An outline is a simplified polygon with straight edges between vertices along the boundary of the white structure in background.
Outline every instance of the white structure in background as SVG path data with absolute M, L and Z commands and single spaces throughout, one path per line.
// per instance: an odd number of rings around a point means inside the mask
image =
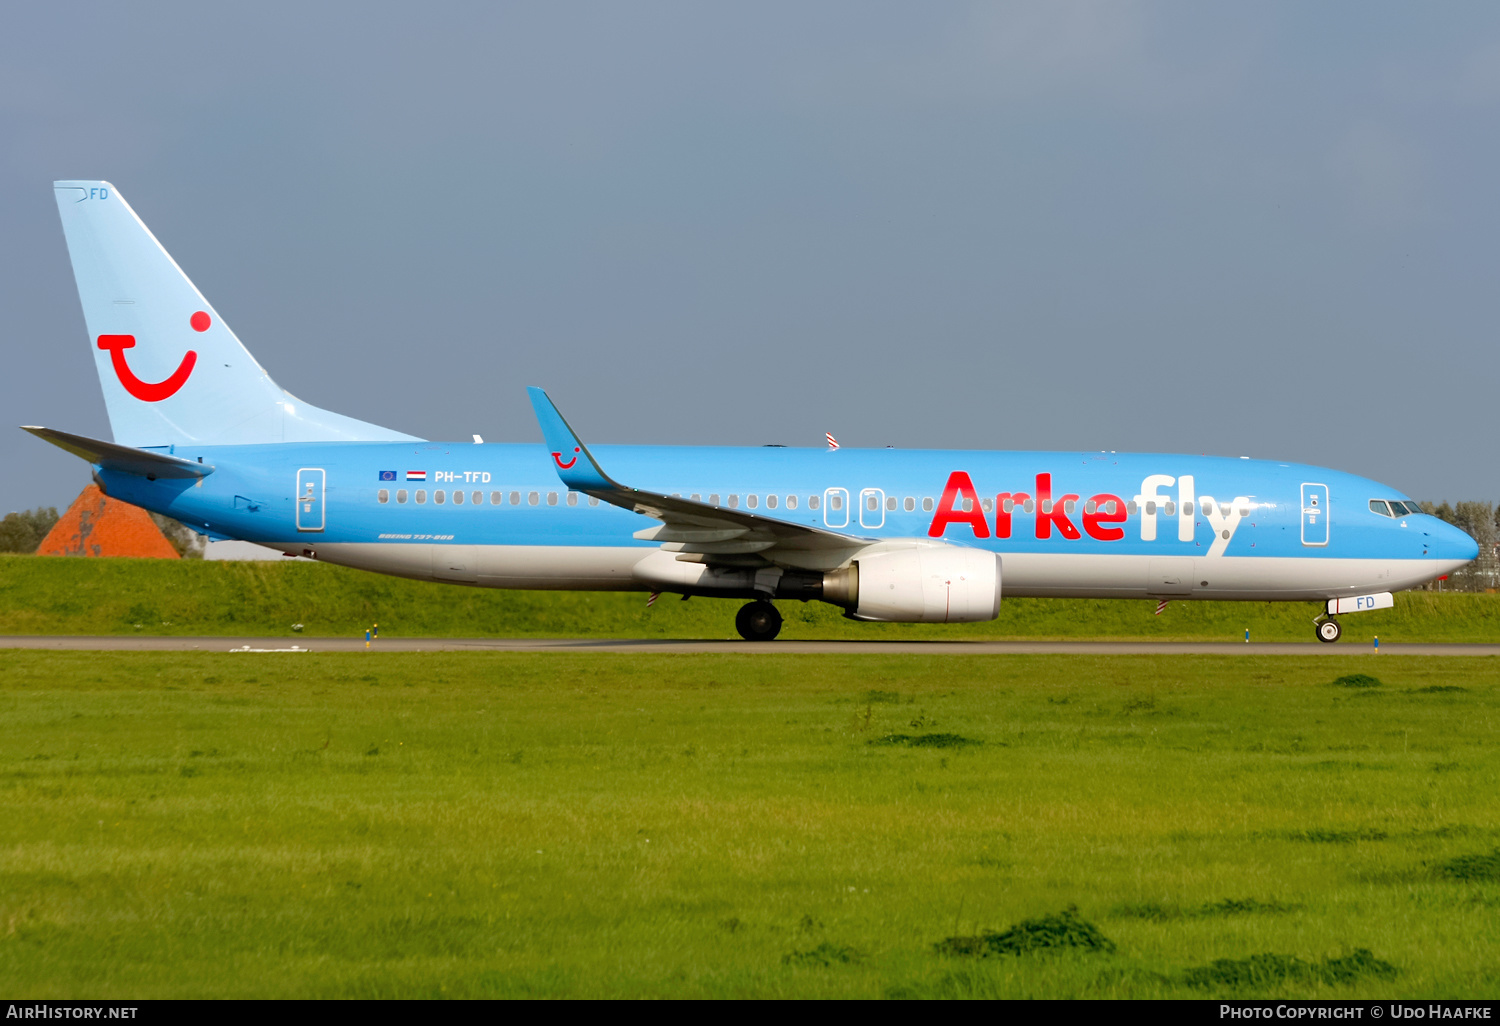
M 312 561 L 302 557 L 287 557 L 278 550 L 249 542 L 234 540 L 219 541 L 209 540 L 205 547 L 203 556 L 204 560 L 222 560 L 235 561 L 258 560 L 284 560 L 294 558 L 300 561 Z

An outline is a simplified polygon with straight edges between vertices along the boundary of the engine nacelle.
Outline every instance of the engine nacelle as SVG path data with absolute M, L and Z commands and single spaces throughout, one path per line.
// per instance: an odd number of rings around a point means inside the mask
M 1000 556 L 980 550 L 946 545 L 919 545 L 911 548 L 878 552 L 857 559 L 841 581 L 844 603 L 858 619 L 897 622 L 978 622 L 996 619 L 1000 610 L 1002 574 Z M 825 584 L 825 597 L 832 601 L 835 589 Z

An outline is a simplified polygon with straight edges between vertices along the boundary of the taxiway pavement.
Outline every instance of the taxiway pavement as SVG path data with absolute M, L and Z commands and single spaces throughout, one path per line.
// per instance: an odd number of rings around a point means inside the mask
M 783 641 L 751 643 L 740 640 L 479 638 L 381 638 L 371 643 L 368 652 L 459 652 L 463 651 L 686 654 L 991 655 L 1039 654 L 1128 655 L 1200 654 L 1238 656 L 1308 656 L 1377 654 L 1372 646 L 1352 643 L 1200 642 L 1025 641 L 956 640 L 952 641 Z M 54 636 L 0 636 L 0 649 L 75 651 L 208 651 L 250 653 L 351 652 L 367 650 L 363 638 L 306 637 Z M 1451 643 L 1431 644 L 1383 643 L 1377 652 L 1388 655 L 1457 656 L 1500 656 L 1500 645 Z

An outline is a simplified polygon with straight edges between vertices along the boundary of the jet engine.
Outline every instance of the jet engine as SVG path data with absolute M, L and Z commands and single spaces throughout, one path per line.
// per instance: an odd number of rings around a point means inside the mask
M 1002 572 L 1000 556 L 980 550 L 946 545 L 919 545 L 911 548 L 882 551 L 859 557 L 849 568 L 825 575 L 822 599 L 845 607 L 855 619 L 875 621 L 902 622 L 977 622 L 995 619 L 1000 609 Z

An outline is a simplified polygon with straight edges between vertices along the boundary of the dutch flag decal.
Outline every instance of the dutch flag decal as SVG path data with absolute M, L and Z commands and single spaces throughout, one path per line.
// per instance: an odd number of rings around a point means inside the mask
M 426 481 L 426 470 L 410 471 L 409 469 L 404 476 L 407 481 Z

